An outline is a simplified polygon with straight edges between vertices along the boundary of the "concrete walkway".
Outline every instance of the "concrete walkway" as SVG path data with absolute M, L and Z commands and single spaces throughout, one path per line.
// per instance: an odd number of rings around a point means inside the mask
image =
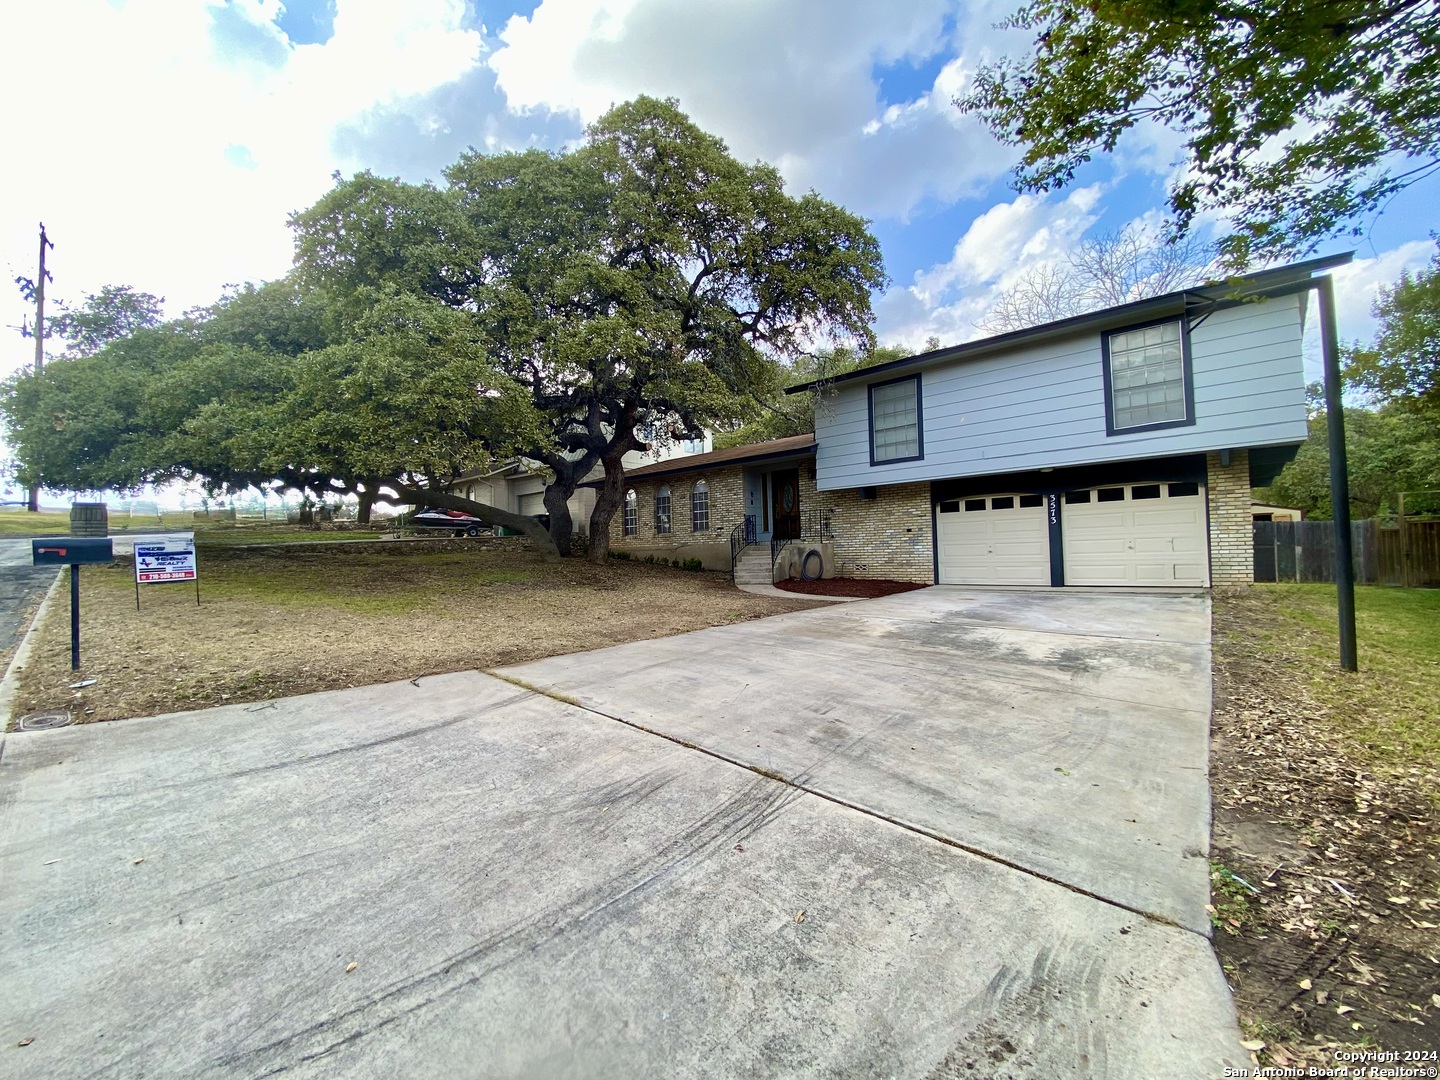
M 1084 1077 L 1208 1078 L 1244 1061 L 1225 984 L 1198 920 L 1201 855 L 1188 855 L 1204 816 L 1204 600 L 1038 594 L 1039 599 L 928 590 L 528 665 L 495 676 L 468 673 L 174 716 L 4 737 L 0 759 L 0 1067 L 4 1076 L 585 1077 L 605 1076 Z

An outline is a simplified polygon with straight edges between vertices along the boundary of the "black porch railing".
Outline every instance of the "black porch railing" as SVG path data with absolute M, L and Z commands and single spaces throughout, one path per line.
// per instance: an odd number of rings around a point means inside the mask
M 802 511 L 793 514 L 777 516 L 771 540 L 771 561 L 773 566 L 784 547 L 792 542 L 826 540 L 833 538 L 832 525 L 833 511 L 830 507 Z
M 739 558 L 745 548 L 758 542 L 757 537 L 756 520 L 754 515 L 745 515 L 743 521 L 732 529 L 730 536 L 730 557 L 732 577 Z

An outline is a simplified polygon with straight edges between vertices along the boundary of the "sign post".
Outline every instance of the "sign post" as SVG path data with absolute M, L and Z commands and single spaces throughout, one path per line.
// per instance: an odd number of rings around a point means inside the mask
M 194 581 L 196 589 L 196 603 L 200 603 L 197 559 L 193 532 L 139 537 L 135 537 L 134 546 L 137 611 L 140 609 L 140 585 Z
M 80 665 L 80 596 L 79 585 L 81 564 L 107 564 L 113 561 L 113 546 L 110 538 L 53 537 L 32 540 L 32 564 L 36 566 L 56 566 L 69 565 L 71 570 L 71 670 L 78 670 Z

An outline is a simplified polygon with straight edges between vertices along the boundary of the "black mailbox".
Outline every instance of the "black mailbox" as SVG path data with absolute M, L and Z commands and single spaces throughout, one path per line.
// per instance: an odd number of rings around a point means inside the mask
M 113 561 L 113 543 L 111 538 L 63 537 L 52 537 L 32 540 L 32 559 L 35 566 L 54 565 L 58 566 L 109 563 Z

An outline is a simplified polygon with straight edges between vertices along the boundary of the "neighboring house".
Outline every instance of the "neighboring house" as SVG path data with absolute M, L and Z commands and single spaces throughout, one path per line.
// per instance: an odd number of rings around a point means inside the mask
M 1350 261 L 1346 254 L 1266 271 L 1217 286 L 1190 289 L 847 373 L 826 383 L 815 434 L 656 463 L 631 472 L 625 512 L 612 523 L 612 546 L 642 555 L 698 559 L 721 570 L 740 552 L 737 579 L 794 573 L 798 555 L 813 547 L 828 574 L 949 584 L 1207 586 L 1252 582 L 1251 488 L 1268 485 L 1307 437 L 1302 339 L 1312 275 Z
M 550 475 L 543 465 L 524 458 L 516 458 L 492 468 L 465 474 L 443 489 L 456 495 L 478 501 L 515 514 L 537 516 L 545 514 L 544 494 Z M 644 452 L 634 451 L 626 454 L 623 460 L 627 471 L 675 457 L 703 453 L 711 448 L 711 436 L 707 433 L 703 439 L 662 442 L 650 437 L 652 449 Z M 594 487 L 581 486 L 568 502 L 577 535 L 587 535 L 595 498 Z M 603 474 L 603 469 L 597 466 L 586 480 L 598 480 Z
M 1279 521 L 1294 522 L 1304 520 L 1304 510 L 1299 508 L 1276 506 L 1252 502 L 1251 507 L 1251 513 L 1252 521 L 1261 522 Z

